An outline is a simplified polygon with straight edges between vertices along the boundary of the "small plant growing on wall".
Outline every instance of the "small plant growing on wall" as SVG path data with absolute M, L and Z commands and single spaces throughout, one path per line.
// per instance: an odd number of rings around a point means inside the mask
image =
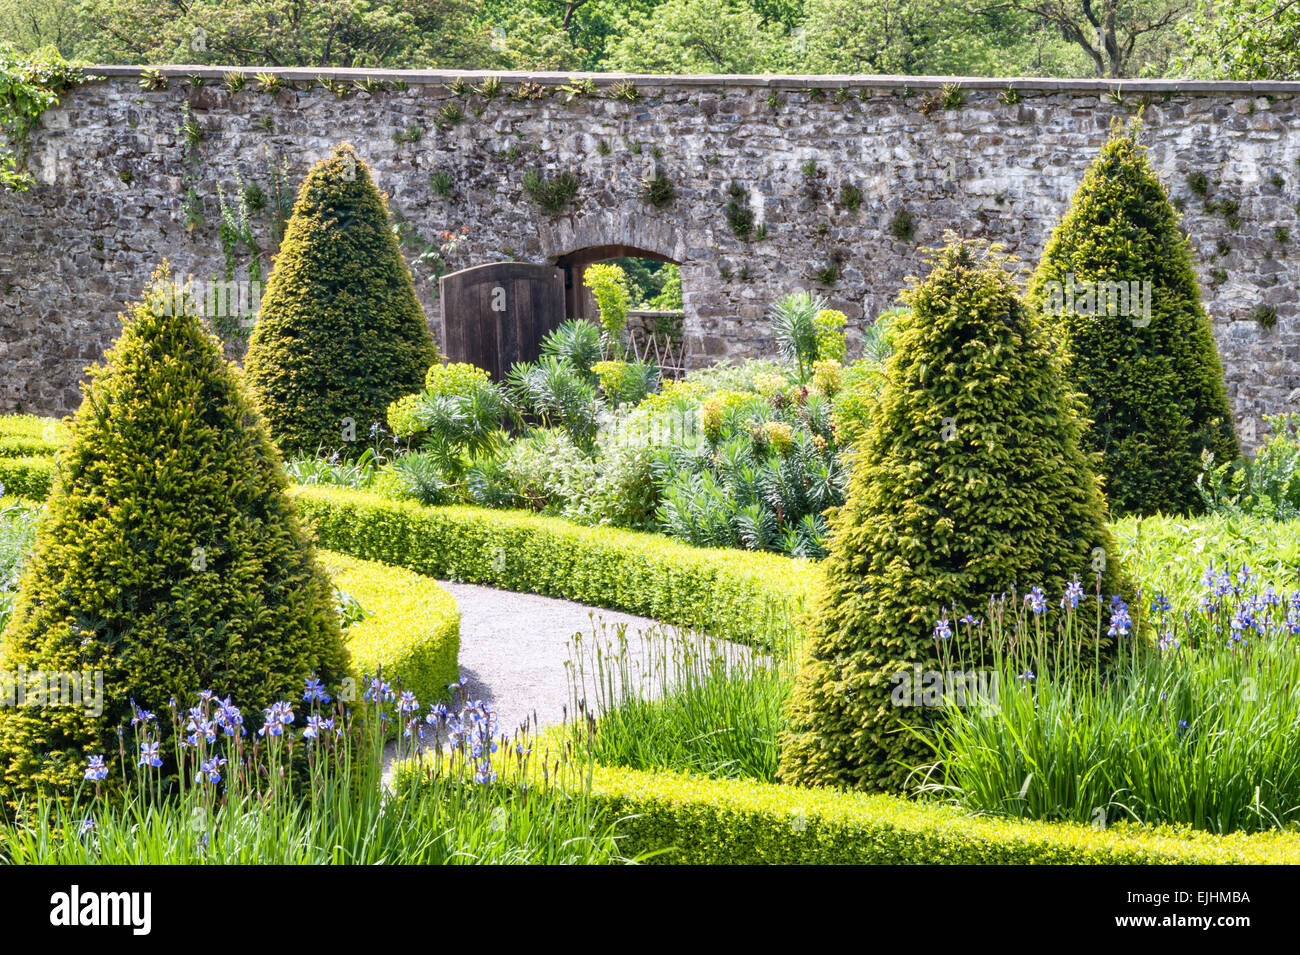
M 1209 194 L 1209 180 L 1203 172 L 1197 171 L 1187 175 L 1187 184 L 1192 193 L 1199 197 L 1204 198 Z
M 565 94 L 565 102 L 570 102 L 576 97 L 588 98 L 598 96 L 598 89 L 594 81 L 590 77 L 581 79 L 571 78 L 568 84 L 558 87 L 559 91 Z
M 1254 321 L 1262 328 L 1266 330 L 1271 330 L 1276 327 L 1277 321 L 1277 310 L 1275 306 L 1261 303 L 1257 305 L 1254 311 L 1253 316 Z
M 223 80 L 224 85 L 228 92 L 232 93 L 237 93 L 241 91 L 246 87 L 247 81 L 246 75 L 240 71 L 233 70 L 226 73 Z
M 999 102 L 1005 105 L 1016 105 L 1022 100 L 1022 94 L 1012 86 L 1008 86 L 999 92 L 998 98 Z
M 912 214 L 904 209 L 897 212 L 893 217 L 889 225 L 890 232 L 898 241 L 909 242 L 915 238 L 915 223 Z
M 399 144 L 404 143 L 415 143 L 420 141 L 423 136 L 423 128 L 417 124 L 412 123 L 402 130 L 397 131 L 393 136 L 394 142 Z
M 675 196 L 675 191 L 671 182 L 663 171 L 656 169 L 653 175 L 643 178 L 641 182 L 643 198 L 654 207 L 661 208 L 670 204 Z
M 479 86 L 475 88 L 475 91 L 484 98 L 490 100 L 497 98 L 501 92 L 501 82 L 499 77 L 494 76 L 490 76 L 485 78 Z
M 549 94 L 547 87 L 541 84 L 531 81 L 524 80 L 511 92 L 512 99 L 521 100 L 532 100 L 544 98 Z
M 852 184 L 844 184 L 841 188 L 841 203 L 851 212 L 856 212 L 863 200 L 863 194 L 860 188 Z
M 724 214 L 731 232 L 738 238 L 745 240 L 750 239 L 754 232 L 755 220 L 754 211 L 749 207 L 747 190 L 739 182 L 732 182 L 728 190 L 729 200 L 724 208 Z
M 613 84 L 609 95 L 611 99 L 627 101 L 634 101 L 640 98 L 640 93 L 635 84 L 630 81 L 620 81 Z
M 448 129 L 460 124 L 465 119 L 465 115 L 459 104 L 455 102 L 444 104 L 439 111 L 437 124 L 440 129 Z
M 768 107 L 774 112 L 780 109 L 784 102 L 783 97 L 777 91 L 773 90 L 767 94 L 766 101 Z
M 347 83 L 327 76 L 318 76 L 317 81 L 319 85 L 337 98 L 341 99 L 345 97 L 349 91 L 349 87 Z
M 166 76 L 159 70 L 155 68 L 148 68 L 142 71 L 141 78 L 139 84 L 143 90 L 156 91 L 166 90 L 169 86 L 169 82 Z
M 437 170 L 430 175 L 430 181 L 431 187 L 436 195 L 440 197 L 446 197 L 450 195 L 453 189 L 453 180 L 451 174 L 444 170 Z
M 473 91 L 473 87 L 463 77 L 458 77 L 447 85 L 447 89 L 454 95 L 458 97 L 463 97 L 467 96 Z
M 569 204 L 579 190 L 579 180 L 571 171 L 563 171 L 554 177 L 546 177 L 534 170 L 529 170 L 525 175 L 523 181 L 524 191 L 528 198 L 549 214 L 556 215 Z
M 265 72 L 257 74 L 256 78 L 259 88 L 262 92 L 273 96 L 284 90 L 284 80 L 278 75 Z

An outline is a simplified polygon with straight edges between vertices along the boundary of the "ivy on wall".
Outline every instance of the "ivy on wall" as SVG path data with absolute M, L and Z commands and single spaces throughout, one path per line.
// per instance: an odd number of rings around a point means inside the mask
M 91 78 L 83 74 L 81 65 L 64 60 L 54 49 L 44 49 L 32 54 L 19 54 L 11 44 L 0 44 L 0 126 L 6 142 L 0 145 L 0 188 L 11 191 L 25 191 L 33 182 L 25 167 L 30 145 L 30 133 L 46 110 L 57 103 L 61 94 L 67 89 Z

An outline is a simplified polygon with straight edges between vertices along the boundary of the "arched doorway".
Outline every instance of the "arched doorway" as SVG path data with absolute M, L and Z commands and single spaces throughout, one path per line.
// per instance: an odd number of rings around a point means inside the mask
M 598 315 L 591 293 L 583 285 L 583 275 L 587 267 L 596 263 L 619 259 L 638 259 L 679 266 L 677 261 L 662 254 L 628 245 L 601 245 L 582 249 L 557 257 L 554 263 L 565 271 L 566 310 L 569 317 L 596 320 Z M 634 306 L 645 303 L 633 302 Z
M 679 262 L 665 254 L 626 244 L 602 244 L 579 249 L 556 257 L 554 261 L 564 274 L 565 308 L 567 317 L 598 321 L 599 311 L 591 292 L 584 286 L 584 275 L 588 267 L 601 262 L 612 262 L 623 267 L 628 276 L 632 299 L 627 328 L 629 343 L 637 356 L 652 360 L 670 377 L 684 372 L 684 350 L 682 344 L 682 328 L 683 314 Z

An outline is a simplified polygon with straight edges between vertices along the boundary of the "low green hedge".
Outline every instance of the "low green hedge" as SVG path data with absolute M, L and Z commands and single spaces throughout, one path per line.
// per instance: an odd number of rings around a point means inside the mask
M 716 636 L 766 647 L 793 638 L 815 582 L 816 564 L 769 554 L 692 547 L 658 535 L 601 527 L 588 527 L 524 512 L 462 507 L 430 507 L 368 493 L 327 486 L 303 486 L 291 491 L 303 516 L 316 529 L 322 547 L 406 567 L 427 575 L 552 596 L 647 616 L 668 623 L 702 630 Z
M 352 668 L 358 676 L 373 676 L 382 669 L 385 679 L 401 683 L 401 687 L 414 693 L 423 705 L 448 699 L 448 686 L 459 678 L 458 654 L 460 614 L 451 595 L 431 579 L 411 571 L 321 550 L 316 554 L 335 585 L 356 599 L 368 616 L 346 628 L 343 634 L 352 658 Z
M 43 500 L 49 495 L 55 472 L 55 466 L 53 458 L 46 456 L 22 456 L 10 457 L 0 456 L 0 482 L 5 494 L 19 496 L 39 501 Z
M 1102 829 L 1067 823 L 1014 820 L 976 815 L 945 805 L 920 803 L 892 796 L 862 794 L 679 774 L 597 766 L 575 776 L 574 786 L 590 787 L 590 795 L 618 824 L 622 851 L 629 856 L 644 855 L 648 862 L 679 864 L 1255 864 L 1300 863 L 1300 835 L 1279 833 L 1217 835 L 1205 832 L 1117 825 Z
M 51 457 L 67 443 L 67 427 L 57 419 L 26 415 L 0 415 L 0 458 L 13 457 Z

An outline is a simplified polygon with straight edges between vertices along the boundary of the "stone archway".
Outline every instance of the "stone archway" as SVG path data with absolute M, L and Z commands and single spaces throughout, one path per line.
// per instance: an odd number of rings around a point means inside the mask
M 611 258 L 634 257 L 672 263 L 683 269 L 683 290 L 687 284 L 686 242 L 674 223 L 642 214 L 623 214 L 617 211 L 605 211 L 591 215 L 558 219 L 547 223 L 539 233 L 546 261 L 562 268 L 565 273 L 566 308 L 569 317 L 595 319 L 594 303 L 582 283 L 582 276 L 588 266 Z M 687 305 L 684 321 L 690 323 L 690 311 Z

